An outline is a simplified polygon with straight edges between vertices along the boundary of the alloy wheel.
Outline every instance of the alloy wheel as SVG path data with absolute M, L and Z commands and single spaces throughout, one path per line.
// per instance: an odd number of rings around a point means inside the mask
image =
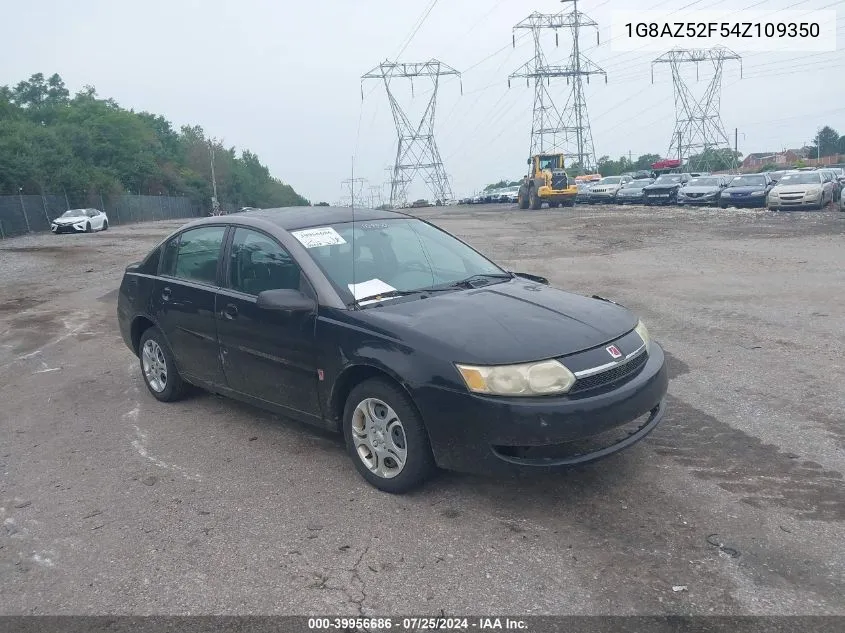
M 159 344 L 154 339 L 148 339 L 144 344 L 142 351 L 142 366 L 145 378 L 151 389 L 157 393 L 162 393 L 165 389 L 167 385 L 167 366 L 165 357 Z
M 385 402 L 376 398 L 367 398 L 357 405 L 352 416 L 352 437 L 356 452 L 363 463 L 372 473 L 381 478 L 390 479 L 400 474 L 405 466 L 407 458 L 407 443 L 405 430 L 396 412 Z

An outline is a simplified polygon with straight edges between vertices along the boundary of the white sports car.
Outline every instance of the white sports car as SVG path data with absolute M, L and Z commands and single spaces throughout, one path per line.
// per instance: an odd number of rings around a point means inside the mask
M 70 209 L 54 220 L 51 224 L 51 231 L 56 234 L 68 232 L 73 233 L 107 230 L 109 225 L 107 216 L 104 212 L 97 209 Z

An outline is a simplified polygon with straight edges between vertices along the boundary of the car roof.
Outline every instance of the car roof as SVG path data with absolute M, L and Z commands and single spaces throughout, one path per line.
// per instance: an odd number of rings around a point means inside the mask
M 393 211 L 386 211 L 364 208 L 336 207 L 321 207 L 299 206 L 251 210 L 223 216 L 213 216 L 194 221 L 190 224 L 194 226 L 210 223 L 218 224 L 222 222 L 250 225 L 256 224 L 252 220 L 268 222 L 288 231 L 323 225 L 354 221 L 366 221 L 401 218 L 411 218 L 415 216 Z

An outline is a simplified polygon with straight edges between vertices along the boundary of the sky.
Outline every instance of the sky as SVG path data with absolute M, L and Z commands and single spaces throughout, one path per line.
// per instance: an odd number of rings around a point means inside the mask
M 386 59 L 413 63 L 435 58 L 462 72 L 461 78 L 441 78 L 434 135 L 456 198 L 466 196 L 495 181 L 522 177 L 529 149 L 533 90 L 517 80 L 508 88 L 508 75 L 534 56 L 534 42 L 527 36 L 512 44 L 513 26 L 534 11 L 556 13 L 567 7 L 555 0 L 228 0 L 146 0 L 141 4 L 108 0 L 33 0 L 5 3 L 0 84 L 14 84 L 36 72 L 61 74 L 72 93 L 88 84 L 125 107 L 162 114 L 176 126 L 196 124 L 228 146 L 254 151 L 276 176 L 313 201 L 337 202 L 347 191 L 341 181 L 365 177 L 365 194 L 381 193 L 396 154 L 396 132 L 384 84 L 359 78 Z M 667 153 L 675 118 L 672 77 L 667 65 L 657 66 L 651 80 L 653 52 L 618 52 L 609 41 L 613 11 L 707 9 L 728 13 L 741 9 L 831 9 L 840 3 L 826 0 L 580 0 L 578 8 L 599 23 L 599 45 L 593 31 L 582 34 L 581 51 L 607 72 L 607 83 L 596 79 L 584 87 L 597 157 Z M 739 152 L 771 151 L 808 144 L 822 125 L 830 125 L 845 135 L 845 6 L 837 13 L 837 51 L 823 53 L 743 52 L 742 79 L 738 62 L 726 62 L 722 83 L 721 118 L 731 141 L 737 129 Z M 411 96 L 410 83 L 394 82 L 395 94 L 412 119 L 426 106 L 430 85 L 419 79 Z M 565 60 L 571 41 L 562 33 L 558 49 L 551 31 L 541 40 L 549 61 Z M 683 76 L 695 95 L 707 85 L 706 72 L 697 83 L 693 66 Z M 567 83 L 559 79 L 549 87 L 560 106 L 565 102 Z M 422 180 L 411 185 L 410 198 L 431 197 Z

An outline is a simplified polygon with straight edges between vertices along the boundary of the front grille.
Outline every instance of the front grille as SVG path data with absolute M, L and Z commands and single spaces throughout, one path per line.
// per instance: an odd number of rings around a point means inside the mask
M 648 359 L 647 350 L 626 363 L 614 366 L 604 372 L 578 379 L 568 393 L 574 394 L 609 386 L 618 383 L 624 382 L 634 377 L 645 365 Z
M 561 172 L 554 171 L 552 174 L 552 188 L 555 190 L 562 190 L 568 188 L 568 178 L 566 173 L 561 171 Z

